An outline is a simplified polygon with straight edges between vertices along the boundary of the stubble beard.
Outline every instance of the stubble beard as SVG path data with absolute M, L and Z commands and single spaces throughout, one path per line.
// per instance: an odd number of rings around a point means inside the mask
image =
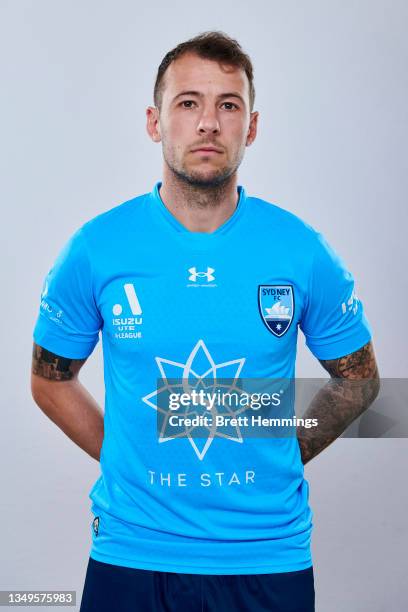
M 212 194 L 213 198 L 208 201 L 216 203 L 218 198 L 213 196 L 219 195 L 224 191 L 234 175 L 235 175 L 242 160 L 243 154 L 239 155 L 237 159 L 232 163 L 216 169 L 209 174 L 201 173 L 199 170 L 189 169 L 183 161 L 178 161 L 174 151 L 163 148 L 164 161 L 176 180 L 180 182 L 187 189 L 195 193 L 200 192 L 208 195 Z
M 209 190 L 220 188 L 228 182 L 232 175 L 236 172 L 237 168 L 224 166 L 225 167 L 220 168 L 208 175 L 203 174 L 199 171 L 190 170 L 184 165 L 177 166 L 166 160 L 167 165 L 177 178 L 189 186 L 196 189 Z

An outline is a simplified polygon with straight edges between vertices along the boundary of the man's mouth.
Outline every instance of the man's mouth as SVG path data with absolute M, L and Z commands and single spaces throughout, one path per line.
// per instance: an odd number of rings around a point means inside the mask
M 202 146 L 191 150 L 193 151 L 191 152 L 208 153 L 221 153 L 223 152 L 222 149 L 216 148 L 218 147 L 208 146 Z

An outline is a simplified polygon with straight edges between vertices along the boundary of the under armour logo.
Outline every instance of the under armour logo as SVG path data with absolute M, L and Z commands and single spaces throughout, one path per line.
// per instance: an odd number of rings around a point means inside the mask
M 213 271 L 214 273 L 215 269 L 208 267 L 206 272 L 198 272 L 196 268 L 197 267 L 193 267 L 188 270 L 190 274 L 189 279 L 190 281 L 197 282 L 197 278 L 200 277 L 206 277 L 208 283 L 209 282 L 214 281 L 215 277 L 213 275 Z

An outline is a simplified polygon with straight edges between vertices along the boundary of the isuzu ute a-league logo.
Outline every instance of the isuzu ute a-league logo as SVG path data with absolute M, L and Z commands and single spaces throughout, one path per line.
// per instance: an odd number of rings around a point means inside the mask
M 138 330 L 138 326 L 142 325 L 142 309 L 133 284 L 131 283 L 127 283 L 123 285 L 124 293 L 124 297 L 126 297 L 127 306 L 130 310 L 132 316 L 128 316 L 124 315 L 124 307 L 122 303 L 113 304 L 112 311 L 113 316 L 112 323 L 115 333 L 115 338 L 120 339 L 141 338 L 142 332 Z
M 283 336 L 288 330 L 292 321 L 294 312 L 294 300 L 293 287 L 290 285 L 260 285 L 258 292 L 258 301 L 259 311 L 263 321 L 270 332 L 277 337 Z

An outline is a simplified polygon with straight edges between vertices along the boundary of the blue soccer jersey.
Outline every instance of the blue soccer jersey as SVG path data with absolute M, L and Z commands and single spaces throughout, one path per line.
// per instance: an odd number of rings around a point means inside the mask
M 158 436 L 159 384 L 175 379 L 294 378 L 298 327 L 304 333 L 308 347 L 318 359 L 334 359 L 359 349 L 372 338 L 370 327 L 354 290 L 353 276 L 321 235 L 295 215 L 261 199 L 247 196 L 240 186 L 238 205 L 232 216 L 213 233 L 190 232 L 168 210 L 159 196 L 160 182 L 151 192 L 123 203 L 85 223 L 66 244 L 46 278 L 33 341 L 58 355 L 78 359 L 90 356 L 101 334 L 103 345 L 105 394 L 104 439 L 100 459 L 101 474 L 90 492 L 93 516 L 91 556 L 98 561 L 135 568 L 202 574 L 250 574 L 295 571 L 311 566 L 310 541 L 313 517 L 308 502 L 308 487 L 296 437 L 281 438 L 224 436 L 211 426 L 207 436 L 195 437 L 189 427 L 175 437 Z

